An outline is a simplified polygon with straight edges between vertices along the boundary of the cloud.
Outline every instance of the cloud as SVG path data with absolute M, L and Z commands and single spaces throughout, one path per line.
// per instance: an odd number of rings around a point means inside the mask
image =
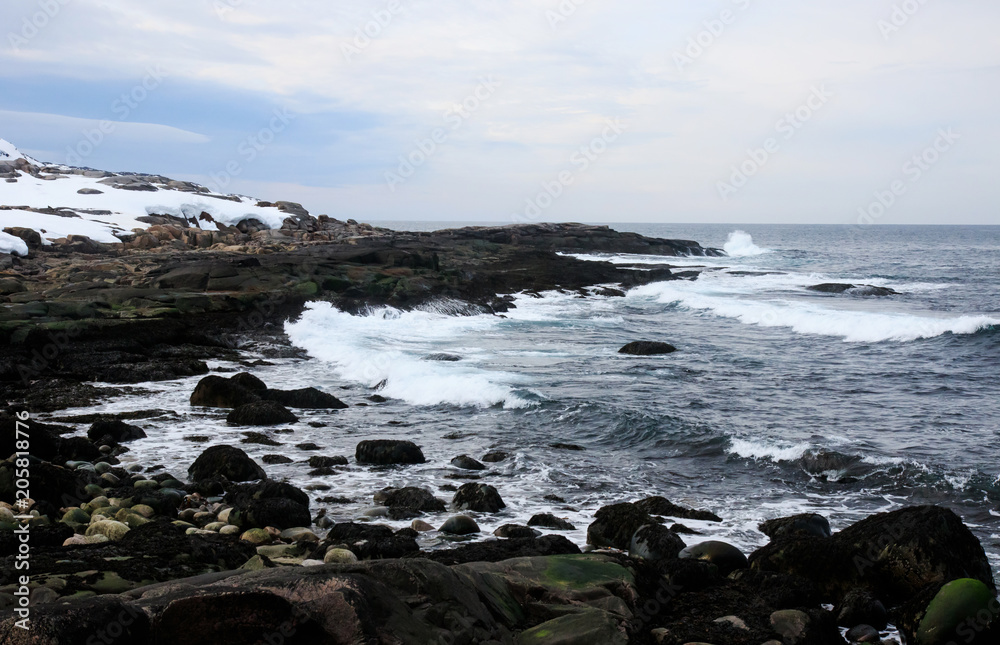
M 412 214 L 459 219 L 508 219 L 600 132 L 604 118 L 621 118 L 628 130 L 544 214 L 547 219 L 593 219 L 845 222 L 939 127 L 958 127 L 969 135 L 920 184 L 921 198 L 901 203 L 890 216 L 901 221 L 952 221 L 940 211 L 949 202 L 970 221 L 990 221 L 998 189 L 979 180 L 994 168 L 1000 126 L 993 117 L 1000 100 L 1000 43 L 992 35 L 1000 7 L 984 0 L 955 4 L 927 3 L 903 21 L 888 0 L 824 0 L 806 5 L 792 0 L 725 0 L 708 4 L 601 3 L 548 0 L 347 0 L 335 4 L 309 0 L 278 4 L 255 0 L 205 0 L 182 9 L 169 1 L 67 0 L 58 14 L 19 50 L 0 49 L 0 75 L 24 86 L 26 77 L 51 79 L 24 97 L 0 101 L 10 111 L 29 111 L 39 95 L 57 96 L 69 116 L 74 97 L 58 94 L 65 87 L 89 97 L 79 85 L 133 84 L 153 65 L 169 70 L 169 86 L 143 106 L 143 118 L 211 141 L 175 141 L 204 152 L 161 156 L 166 171 L 210 177 L 239 155 L 237 147 L 260 128 L 272 108 L 290 109 L 299 119 L 240 172 L 248 190 L 281 184 L 327 202 L 372 217 L 400 218 Z M 729 202 L 718 199 L 716 183 L 773 133 L 777 122 L 823 83 L 836 95 L 832 103 L 806 125 Z M 489 75 L 500 86 L 396 192 L 388 190 L 386 178 Z M 0 6 L 0 21 L 16 27 L 37 5 L 23 1 Z M 73 144 L 80 128 L 60 128 L 68 140 L 54 151 Z M 27 149 L 41 147 L 14 132 L 5 135 Z M 149 169 L 150 161 L 137 146 L 133 164 Z M 124 151 L 115 162 L 129 163 Z

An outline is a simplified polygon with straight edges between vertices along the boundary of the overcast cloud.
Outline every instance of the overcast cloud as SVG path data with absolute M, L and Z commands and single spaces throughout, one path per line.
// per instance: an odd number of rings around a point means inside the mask
M 38 158 L 107 169 L 153 172 L 263 198 L 301 201 L 313 212 L 366 220 L 608 221 L 853 223 L 879 197 L 893 204 L 875 218 L 878 223 L 999 223 L 1000 75 L 1000 6 L 989 0 L 722 0 L 715 2 L 610 2 L 598 0 L 306 0 L 275 2 L 259 0 L 8 0 L 0 6 L 5 35 L 0 45 L 0 135 Z

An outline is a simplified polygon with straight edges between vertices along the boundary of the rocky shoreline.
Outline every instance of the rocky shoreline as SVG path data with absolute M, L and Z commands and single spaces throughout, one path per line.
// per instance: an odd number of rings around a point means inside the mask
M 697 278 L 697 271 L 645 270 L 576 259 L 562 253 L 623 252 L 672 255 L 719 255 L 692 242 L 659 240 L 582 225 L 533 225 L 457 229 L 426 234 L 402 233 L 309 215 L 281 202 L 289 217 L 280 230 L 230 227 L 211 233 L 166 217 L 114 246 L 74 236 L 45 247 L 32 231 L 8 229 L 32 249 L 27 258 L 8 257 L 0 277 L 0 326 L 7 341 L 0 350 L 0 437 L 11 458 L 0 464 L 0 610 L 3 643 L 587 643 L 833 644 L 876 641 L 891 621 L 909 644 L 1000 643 L 993 574 L 979 541 L 950 509 L 928 506 L 878 514 L 833 534 L 826 519 L 812 514 L 770 521 L 760 527 L 772 542 L 750 554 L 713 540 L 685 547 L 683 520 L 717 521 L 723 518 L 655 496 L 602 507 L 588 528 L 586 546 L 533 528 L 560 529 L 561 518 L 539 513 L 524 525 L 503 525 L 490 540 L 421 552 L 416 535 L 430 529 L 456 536 L 480 534 L 475 516 L 496 513 L 505 503 L 488 479 L 464 483 L 446 500 L 415 486 L 381 490 L 372 499 L 389 518 L 413 520 L 410 528 L 396 530 L 374 522 L 334 522 L 296 486 L 267 478 L 268 463 L 258 464 L 236 446 L 210 445 L 184 474 L 144 464 L 126 470 L 118 458 L 144 436 L 141 412 L 41 423 L 35 416 L 101 401 L 140 383 L 203 375 L 189 403 L 229 410 L 229 423 L 250 427 L 297 422 L 296 409 L 337 409 L 345 404 L 319 389 L 281 390 L 259 380 L 241 347 L 265 342 L 278 354 L 296 352 L 282 340 L 280 323 L 319 298 L 350 312 L 385 303 L 403 309 L 441 302 L 458 313 L 505 312 L 514 293 Z M 402 471 L 425 458 L 414 443 L 363 440 L 350 457 L 359 467 Z M 474 473 L 505 455 L 457 455 L 451 464 Z M 348 456 L 315 454 L 308 462 L 317 472 L 334 472 Z M 210 360 L 243 361 L 247 372 L 209 375 Z M 22 585 L 21 533 L 30 534 L 30 579 Z M 635 343 L 622 349 L 628 353 L 673 351 L 663 343 Z M 30 606 L 30 631 L 17 626 L 23 597 Z M 424 519 L 429 512 L 449 512 L 451 517 L 436 529 Z M 25 470 L 31 502 L 15 505 Z

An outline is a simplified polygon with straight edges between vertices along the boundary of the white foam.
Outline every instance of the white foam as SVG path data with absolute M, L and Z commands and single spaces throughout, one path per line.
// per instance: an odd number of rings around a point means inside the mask
M 759 247 L 754 243 L 751 235 L 741 230 L 737 230 L 730 233 L 722 249 L 731 257 L 749 257 L 762 255 L 773 251 Z
M 757 291 L 754 282 L 728 284 L 700 280 L 696 282 L 676 281 L 644 285 L 631 290 L 627 296 L 634 299 L 650 299 L 663 304 L 673 303 L 691 310 L 707 311 L 719 316 L 736 319 L 746 324 L 764 327 L 787 327 L 798 333 L 839 337 L 848 342 L 910 341 L 936 337 L 947 333 L 960 334 L 972 334 L 991 326 L 1000 325 L 1000 319 L 979 315 L 966 315 L 954 317 L 938 317 L 931 313 L 885 312 L 850 309 L 840 309 L 810 301 L 781 298 L 768 299 L 732 297 Z M 753 280 L 762 281 L 783 276 L 761 276 Z
M 453 316 L 433 311 L 419 310 L 404 312 L 388 307 L 373 309 L 365 315 L 352 315 L 338 310 L 327 303 L 309 303 L 299 320 L 286 324 L 286 331 L 294 344 L 305 349 L 313 356 L 332 365 L 335 373 L 342 379 L 373 387 L 385 381 L 380 394 L 416 405 L 446 404 L 485 407 L 501 404 L 509 409 L 531 405 L 515 393 L 516 385 L 523 379 L 513 374 L 485 369 L 467 355 L 459 362 L 427 361 L 426 355 L 440 352 L 455 353 L 457 347 L 477 345 L 473 338 L 463 343 L 465 335 L 484 333 L 495 327 L 502 319 L 487 315 Z
M 767 459 L 775 462 L 792 461 L 799 459 L 811 448 L 808 444 L 787 445 L 783 446 L 767 443 L 762 441 L 733 438 L 729 449 L 731 453 L 746 459 Z

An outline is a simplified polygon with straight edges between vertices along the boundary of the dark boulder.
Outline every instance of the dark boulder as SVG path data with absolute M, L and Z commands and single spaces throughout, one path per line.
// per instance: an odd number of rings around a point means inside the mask
M 485 484 L 475 483 L 468 483 L 460 486 L 453 499 L 453 505 L 460 510 L 469 510 L 477 512 L 495 513 L 506 507 L 496 488 Z
M 294 390 L 279 390 L 269 389 L 261 394 L 262 398 L 279 404 L 283 406 L 304 409 L 343 409 L 349 406 L 330 394 L 321 391 L 315 388 L 310 387 Z
M 473 458 L 466 455 L 462 455 L 451 459 L 451 465 L 461 469 L 478 471 L 486 469 L 486 466 Z
M 661 496 L 654 496 L 635 502 L 635 506 L 642 511 L 650 515 L 655 515 L 686 519 L 715 522 L 722 522 L 721 518 L 715 514 L 707 511 L 691 509 L 680 506 L 673 503 Z
M 495 463 L 500 462 L 505 460 L 509 457 L 509 453 L 502 451 L 492 451 L 485 454 L 482 458 L 483 462 L 491 463 Z
M 140 427 L 126 423 L 119 419 L 99 420 L 92 424 L 88 431 L 87 435 L 90 440 L 98 444 L 115 445 L 119 443 L 140 439 L 148 437 Z
M 796 574 L 813 580 L 828 602 L 838 603 L 846 593 L 857 587 L 868 589 L 888 608 L 912 598 L 930 586 L 961 578 L 976 578 L 995 591 L 991 568 L 981 544 L 953 511 L 938 506 L 919 506 L 871 516 L 827 538 L 803 537 L 774 541 L 751 554 L 751 565 L 754 569 Z
M 842 294 L 883 297 L 893 295 L 899 295 L 899 292 L 887 287 L 880 287 L 869 285 L 858 285 L 843 283 L 824 283 L 822 284 L 806 287 L 807 290 L 823 293 L 836 294 Z
M 542 535 L 541 532 L 526 526 L 511 524 L 505 524 L 496 529 L 493 534 L 497 537 L 506 539 L 525 538 L 531 539 Z
M 268 389 L 266 384 L 259 378 L 247 372 L 241 372 L 232 376 L 229 380 L 253 392 L 262 392 Z
M 344 466 L 348 465 L 348 461 L 345 457 L 339 456 L 332 457 L 324 456 L 311 456 L 308 461 L 308 465 L 313 468 L 327 468 L 335 466 Z
M 200 380 L 190 398 L 190 404 L 194 406 L 233 408 L 253 402 L 258 401 L 261 397 L 256 393 L 233 380 L 214 375 L 209 375 Z
M 225 500 L 234 507 L 229 517 L 229 522 L 244 528 L 262 528 L 271 526 L 282 529 L 311 526 L 312 521 L 309 509 L 309 498 L 303 491 L 287 483 L 264 480 L 256 483 L 235 485 L 228 488 Z
M 825 538 L 833 536 L 828 519 L 818 514 L 806 513 L 783 518 L 779 518 L 766 521 L 759 525 L 759 530 L 773 540 L 794 537 L 816 537 Z
M 359 443 L 356 448 L 356 461 L 360 464 L 388 465 L 395 464 L 415 464 L 424 463 L 425 459 L 421 449 L 412 442 L 404 440 L 367 440 Z
M 227 416 L 227 423 L 232 425 L 253 426 L 266 426 L 297 422 L 298 418 L 282 405 L 272 401 L 257 401 L 239 406 L 230 412 Z
M 642 356 L 663 355 L 677 351 L 676 347 L 668 343 L 663 342 L 643 341 L 636 341 L 627 344 L 620 349 L 618 353 L 622 354 Z
M 235 482 L 255 480 L 267 478 L 264 470 L 242 450 L 231 446 L 220 445 L 207 448 L 188 469 L 189 477 L 194 481 L 206 480 L 219 476 Z
M 556 530 L 575 530 L 575 526 L 569 522 L 561 518 L 555 516 L 549 513 L 537 514 L 531 517 L 528 522 L 528 526 L 538 526 L 544 528 L 548 528 Z
M 869 625 L 878 630 L 884 630 L 888 623 L 888 615 L 885 606 L 874 596 L 869 592 L 863 589 L 853 589 L 847 593 L 835 609 L 838 626 L 850 628 L 860 625 Z
M 444 502 L 436 498 L 427 490 L 415 487 L 405 487 L 397 489 L 389 489 L 376 494 L 375 501 L 389 508 L 401 508 L 421 512 L 443 512 L 447 510 Z
M 717 541 L 706 541 L 683 549 L 678 556 L 683 559 L 695 559 L 709 562 L 717 567 L 721 575 L 725 576 L 734 571 L 748 568 L 748 559 L 738 548 L 725 542 Z
M 344 543 L 360 560 L 389 559 L 407 557 L 419 553 L 419 547 L 411 533 L 395 532 L 388 526 L 347 522 L 338 523 L 331 527 L 326 539 L 316 551 L 314 555 L 321 554 L 330 546 Z
M 677 559 L 678 555 L 685 547 L 683 540 L 671 530 L 659 524 L 649 524 L 639 528 L 632 537 L 629 550 L 629 556 L 656 561 Z
M 440 532 L 455 535 L 469 535 L 479 533 L 481 530 L 478 524 L 470 517 L 466 515 L 458 515 L 449 518 L 443 523 L 439 529 Z
M 5 645 L 30 645 L 46 643 L 105 643 L 138 644 L 151 642 L 150 622 L 143 609 L 119 595 L 106 595 L 83 599 L 77 602 L 57 605 L 53 603 L 32 609 L 30 629 L 22 629 L 14 625 L 18 619 L 13 611 L 8 611 L 0 624 L 0 631 Z
M 446 565 L 452 565 L 479 562 L 498 562 L 515 558 L 571 554 L 579 554 L 581 549 L 562 535 L 546 535 L 538 538 L 516 538 L 478 542 L 447 550 L 433 550 L 421 556 Z
M 88 470 L 72 470 L 49 463 L 30 459 L 28 480 L 31 497 L 36 503 L 35 508 L 44 514 L 54 515 L 59 508 L 78 505 L 91 499 L 92 495 L 88 494 L 85 489 L 88 484 L 102 483 L 97 474 Z M 0 462 L 0 499 L 13 503 L 16 498 L 16 468 L 13 462 Z
M 655 523 L 652 517 L 633 504 L 629 503 L 620 503 L 603 507 L 596 512 L 594 522 L 588 527 L 587 536 L 587 543 L 599 547 L 611 547 L 626 551 L 630 548 L 633 536 L 638 529 L 646 525 Z

